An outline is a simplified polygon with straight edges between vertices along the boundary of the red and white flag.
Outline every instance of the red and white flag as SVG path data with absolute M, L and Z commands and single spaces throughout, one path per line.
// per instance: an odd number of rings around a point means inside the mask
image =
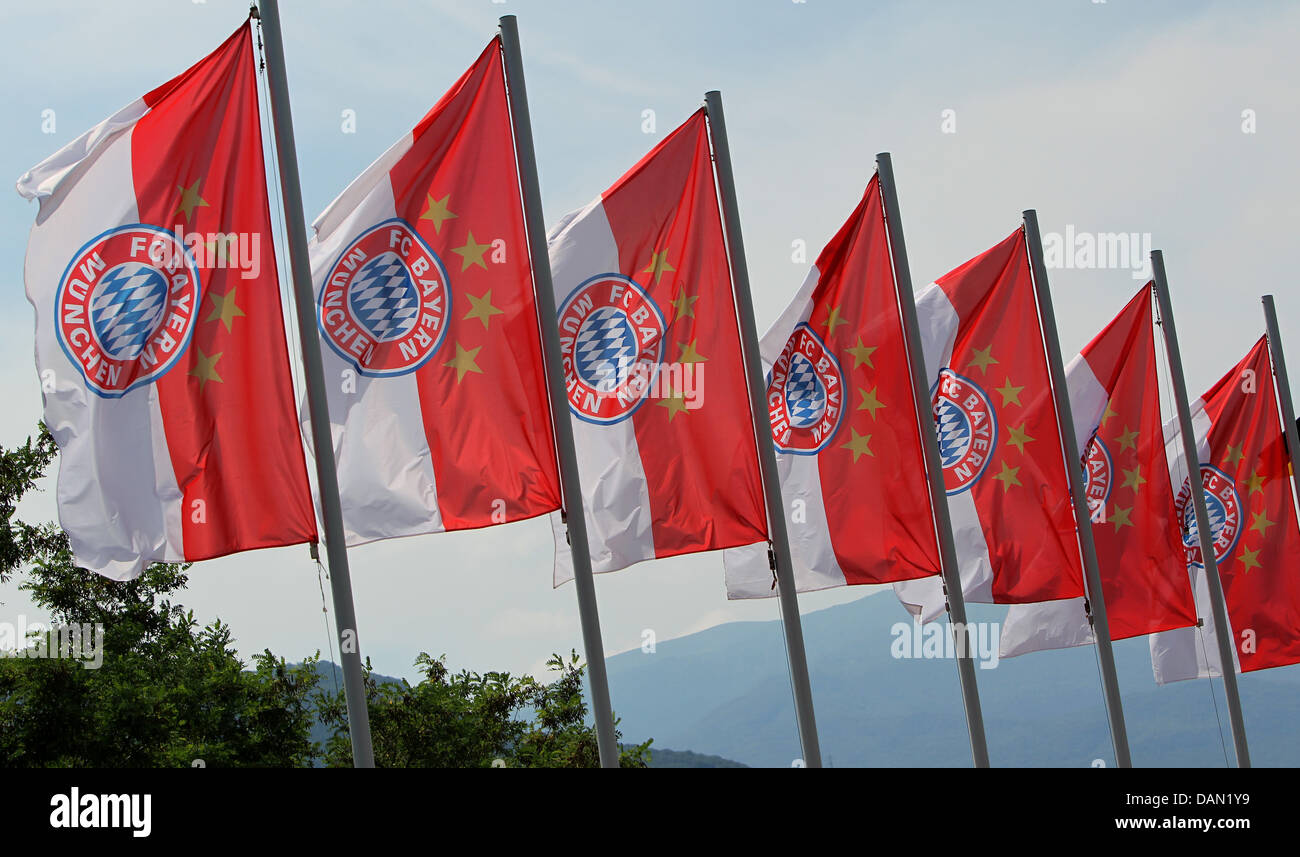
M 209 57 L 110 117 L 19 178 L 18 193 L 41 202 L 26 254 L 25 286 L 36 313 L 36 356 L 45 402 L 44 420 L 61 450 L 57 495 L 59 516 L 78 564 L 113 579 L 133 579 L 149 562 L 199 560 L 255 548 L 316 541 L 317 530 L 296 421 L 266 186 L 250 30 L 242 26 Z
M 1280 418 L 1267 340 L 1262 338 L 1239 364 L 1191 406 L 1204 491 L 1238 670 L 1244 672 L 1300 663 L 1300 537 L 1291 472 L 1292 464 Z M 1199 612 L 1205 627 L 1180 629 L 1152 636 L 1150 644 L 1155 677 L 1158 684 L 1222 674 L 1200 549 L 1184 457 L 1173 452 L 1182 448 L 1175 422 L 1167 430 L 1175 473 L 1181 478 L 1175 506 L 1182 523 L 1187 562 L 1193 578 Z
M 415 534 L 475 528 L 537 516 L 560 508 L 560 493 L 521 196 L 498 37 L 418 125 L 363 172 L 316 220 L 310 250 L 346 536 L 349 545 Z
M 1084 348 L 1065 370 L 1079 449 L 1083 451 L 1083 468 L 1111 640 L 1118 640 L 1197 624 L 1166 457 L 1156 368 L 1151 285 L 1147 284 L 1106 328 Z M 1014 605 L 1008 610 L 1001 632 L 1001 658 L 1040 650 L 1089 644 L 1095 641 L 1082 598 L 1036 604 Z
M 935 525 L 929 498 L 919 420 L 913 400 L 908 359 L 877 177 L 873 177 L 860 204 L 822 252 L 791 304 L 761 342 L 762 357 L 768 372 L 767 402 L 791 544 L 797 590 L 806 591 L 846 585 L 887 583 L 938 574 L 940 564 Z M 775 596 L 765 544 L 727 550 L 725 560 L 729 599 Z
M 917 295 L 917 308 L 927 370 L 933 384 L 935 419 L 963 591 L 968 601 L 984 603 L 1028 603 L 1083 596 L 1081 553 L 1024 234 L 1019 229 L 996 246 L 941 278 Z M 940 579 L 924 578 L 893 584 L 899 598 L 914 616 L 930 622 L 945 613 Z
M 768 531 L 734 301 L 718 205 L 705 112 L 700 109 L 595 201 L 563 218 L 550 232 L 549 243 L 569 408 L 572 415 L 593 570 L 608 573 L 650 559 L 766 542 Z M 564 528 L 556 516 L 556 586 L 573 576 Z

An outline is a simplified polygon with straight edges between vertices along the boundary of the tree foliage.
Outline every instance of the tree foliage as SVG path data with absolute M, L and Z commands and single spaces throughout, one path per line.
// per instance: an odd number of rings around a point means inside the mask
M 425 676 L 418 684 L 377 682 L 367 660 L 365 682 L 375 759 L 377 767 L 598 767 L 599 759 L 595 730 L 586 724 L 587 705 L 582 693 L 585 668 L 574 653 L 568 661 L 553 654 L 547 665 L 558 677 L 548 684 L 529 676 L 516 677 L 504 672 L 450 672 L 443 658 L 421 653 L 414 663 Z M 338 692 L 323 698 L 320 711 L 323 722 L 334 730 L 324 755 L 328 766 L 352 765 L 344 695 Z M 621 767 L 648 767 L 650 740 L 643 744 L 621 746 Z

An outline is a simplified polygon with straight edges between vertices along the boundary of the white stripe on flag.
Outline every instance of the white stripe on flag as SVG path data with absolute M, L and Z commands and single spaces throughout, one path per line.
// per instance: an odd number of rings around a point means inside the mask
M 55 287 L 69 262 L 86 241 L 110 229 L 138 221 L 131 158 L 131 128 L 148 110 L 140 99 L 96 126 L 23 176 L 17 190 L 28 199 L 40 199 L 41 211 L 31 231 L 26 260 L 26 283 L 50 284 L 38 293 L 27 292 L 36 312 L 36 357 L 45 397 L 44 419 L 61 449 L 57 493 L 60 523 L 68 535 L 76 563 L 111 579 L 133 579 L 148 562 L 183 560 L 180 496 L 167 447 L 155 385 L 146 385 L 116 399 L 101 398 L 86 386 L 80 373 L 63 352 L 56 335 Z
M 581 451 L 578 463 L 593 571 L 599 573 L 615 571 L 656 556 L 649 494 L 632 418 L 612 425 L 595 425 L 571 417 L 576 448 Z M 561 306 L 568 295 L 591 276 L 620 270 L 618 246 L 599 197 L 583 209 L 565 216 L 550 232 L 548 244 L 557 306 Z M 554 586 L 558 586 L 573 578 L 572 560 L 559 514 L 551 515 L 555 541 Z M 567 400 L 554 406 L 567 409 Z
M 791 545 L 796 592 L 805 592 L 844 586 L 846 581 L 835 555 L 826 514 L 817 456 L 777 454 L 778 471 Z M 728 600 L 774 597 L 778 594 L 772 586 L 773 577 L 765 543 L 724 550 L 724 564 Z M 760 348 L 765 378 L 784 349 L 793 330 L 810 316 L 813 295 L 820 277 L 818 269 L 814 265 L 787 309 L 761 340 Z M 801 503 L 801 520 L 790 520 L 797 500 Z
M 992 571 L 987 545 L 972 495 L 968 492 L 947 497 L 964 597 L 969 602 L 992 603 Z M 936 381 L 941 370 L 949 364 L 961 320 L 942 288 L 932 282 L 916 296 L 918 320 L 927 375 L 932 384 Z M 937 575 L 893 584 L 895 593 L 909 613 L 925 622 L 933 621 L 945 613 L 941 578 Z
M 1181 628 L 1150 635 L 1149 642 L 1154 679 L 1161 685 L 1173 682 L 1222 675 L 1222 663 L 1218 653 L 1215 623 L 1204 572 L 1200 567 L 1189 567 L 1197 614 L 1202 622 L 1202 627 Z M 1177 419 L 1170 419 L 1164 427 L 1167 457 L 1170 463 L 1170 475 L 1176 495 L 1180 492 L 1189 472 L 1184 454 L 1180 428 Z M 1208 435 L 1213 425 L 1206 413 L 1204 399 L 1197 399 L 1189 405 L 1199 459 L 1209 459 Z M 1234 666 L 1240 671 L 1237 655 L 1234 647 Z
M 325 343 L 321 347 L 347 545 L 354 546 L 383 539 L 444 531 L 437 494 L 437 481 L 425 431 L 415 373 L 379 379 L 365 377 Z M 397 216 L 388 168 L 411 147 L 409 134 L 365 172 L 315 221 L 321 231 L 310 243 L 312 274 L 318 296 L 329 270 L 345 247 L 358 235 L 377 224 Z M 312 450 L 310 423 L 304 397 L 301 418 L 308 451 Z M 314 468 L 309 468 L 319 516 L 320 511 Z

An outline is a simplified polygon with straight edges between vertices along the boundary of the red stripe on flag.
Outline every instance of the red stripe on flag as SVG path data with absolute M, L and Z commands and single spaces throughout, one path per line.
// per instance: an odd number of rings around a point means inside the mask
M 1092 525 L 1112 640 L 1196 625 L 1195 605 L 1187 572 L 1164 445 L 1151 310 L 1152 293 L 1149 285 L 1144 287 L 1114 320 L 1081 353 L 1110 398 L 1095 439 L 1084 451 L 1084 470 L 1090 506 L 1096 504 Z
M 200 560 L 248 549 L 316 541 L 317 535 L 294 404 L 265 180 L 251 35 L 243 26 L 212 55 L 147 97 L 152 108 L 135 126 L 132 138 L 132 167 L 140 221 L 198 237 L 188 242 L 200 262 L 202 297 L 193 320 L 193 336 L 185 354 L 157 384 L 162 419 L 177 483 L 183 492 L 182 515 L 185 559 Z M 256 264 L 257 277 L 245 277 Z
M 412 147 L 390 171 L 397 216 L 413 226 L 439 257 L 447 271 L 452 298 L 445 339 L 434 357 L 415 374 L 423 420 L 436 478 L 439 507 L 446 530 L 459 530 L 524 519 L 559 509 L 559 481 L 552 439 L 530 262 L 498 39 L 494 39 L 462 78 L 416 126 Z
M 917 416 L 913 402 L 907 355 L 876 176 L 855 211 L 817 259 L 818 281 L 808 322 L 838 360 L 844 383 L 841 392 L 843 418 L 835 438 L 816 455 L 826 518 L 836 558 L 848 585 L 888 583 L 938 574 L 940 563 Z
M 650 396 L 632 416 L 649 493 L 656 555 L 660 557 L 757 543 L 767 539 L 765 510 L 729 271 L 717 201 L 704 112 L 700 110 L 602 195 L 604 209 L 619 251 L 620 272 L 645 288 L 667 321 L 665 360 L 673 368 L 655 383 L 662 396 Z M 699 407 L 686 409 L 688 386 L 672 373 L 704 367 Z
M 1218 566 L 1242 672 L 1300 663 L 1300 531 L 1293 498 L 1291 467 L 1278 409 L 1266 339 L 1260 339 L 1248 356 L 1203 397 L 1212 426 L 1209 436 L 1210 463 L 1222 476 L 1207 479 L 1207 491 L 1218 497 L 1207 502 L 1224 510 L 1224 525 L 1215 529 L 1216 543 L 1223 546 Z
M 1083 596 L 1081 557 L 1059 431 L 1023 232 L 1018 230 L 1001 243 L 937 281 L 961 317 L 949 368 L 963 378 L 963 398 L 971 398 L 973 386 L 996 417 L 997 437 L 984 469 L 970 487 L 993 565 L 992 595 L 996 603 L 1029 603 Z M 983 420 L 984 402 L 975 406 Z

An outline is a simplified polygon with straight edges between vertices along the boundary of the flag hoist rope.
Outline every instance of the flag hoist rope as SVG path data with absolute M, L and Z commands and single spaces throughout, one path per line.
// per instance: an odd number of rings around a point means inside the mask
M 1028 209 L 1023 212 L 1025 241 L 1027 245 L 1055 405 L 1084 569 L 1088 600 L 1092 608 L 1093 626 L 1102 673 L 1104 697 L 1117 764 L 1121 768 L 1131 767 L 1131 759 L 1120 697 L 1106 608 L 1091 525 L 1091 514 L 1085 498 L 1081 461 L 1068 391 L 1036 212 Z
M 977 768 L 989 767 L 987 743 L 973 660 L 974 640 L 968 621 L 944 483 L 935 422 L 930 416 L 933 410 L 921 341 L 913 288 L 901 220 L 901 216 L 890 153 L 879 153 L 876 160 L 878 177 L 897 299 L 905 338 L 914 408 L 919 421 L 931 508 L 934 516 L 951 632 L 953 636 L 973 762 Z
M 277 0 L 259 0 L 265 45 L 274 132 L 287 228 L 286 233 L 302 356 L 328 562 L 342 666 L 354 765 L 363 768 L 374 767 L 366 694 L 348 562 L 319 339 L 316 334 L 314 293 L 311 277 L 307 233 L 303 209 Z
M 1150 256 L 1170 370 L 1170 378 L 1177 410 L 1183 447 L 1184 459 L 1187 463 L 1189 486 L 1196 486 L 1189 491 L 1195 513 L 1203 565 L 1216 628 L 1216 634 L 1231 728 L 1238 767 L 1251 767 L 1237 682 L 1231 632 L 1215 555 L 1214 542 L 1203 490 L 1199 490 L 1201 483 L 1199 458 L 1173 315 L 1162 251 L 1154 249 Z

